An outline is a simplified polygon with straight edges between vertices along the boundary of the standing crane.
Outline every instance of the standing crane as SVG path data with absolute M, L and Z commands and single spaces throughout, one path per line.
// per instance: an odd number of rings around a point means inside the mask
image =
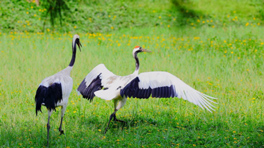
M 66 108 L 68 101 L 69 96 L 72 90 L 73 85 L 73 81 L 70 75 L 72 69 L 75 62 L 76 54 L 76 46 L 77 44 L 81 52 L 81 46 L 82 46 L 80 42 L 79 35 L 75 34 L 73 38 L 72 45 L 72 58 L 68 67 L 53 75 L 44 79 L 40 84 L 36 92 L 35 98 L 36 108 L 36 116 L 39 110 L 41 112 L 41 106 L 44 105 L 48 110 L 47 134 L 47 144 L 49 144 L 49 133 L 50 125 L 49 123 L 52 112 L 56 107 L 61 106 L 61 120 L 59 128 L 60 134 L 64 134 L 64 130 L 63 132 L 62 127 L 63 118 Z
M 151 96 L 154 98 L 168 98 L 175 97 L 182 98 L 199 106 L 204 109 L 205 108 L 211 112 L 214 106 L 210 103 L 216 103 L 210 99 L 216 99 L 216 98 L 206 95 L 194 89 L 175 76 L 167 72 L 158 71 L 152 72 L 145 72 L 138 75 L 139 67 L 139 60 L 137 54 L 141 52 L 151 52 L 148 50 L 144 49 L 140 46 L 136 46 L 133 51 L 133 56 L 135 60 L 136 64 L 136 68 L 133 74 L 125 76 L 118 76 L 109 71 L 104 65 L 105 64 L 100 64 L 97 66 L 87 75 L 79 86 L 77 90 L 85 99 L 92 100 L 96 96 L 102 99 L 107 100 L 114 100 L 114 111 L 111 115 L 107 126 L 104 132 L 106 132 L 113 117 L 114 121 L 125 122 L 116 118 L 116 112 L 125 105 L 128 97 L 135 97 L 141 99 L 145 99 Z

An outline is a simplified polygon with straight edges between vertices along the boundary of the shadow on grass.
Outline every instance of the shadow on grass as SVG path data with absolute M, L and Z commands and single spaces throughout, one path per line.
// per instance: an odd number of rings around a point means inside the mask
M 188 22 L 192 22 L 197 21 L 195 20 L 202 17 L 206 17 L 205 16 L 202 12 L 194 11 L 192 7 L 194 7 L 190 1 L 182 0 L 171 0 L 171 1 L 173 5 L 172 11 L 177 11 L 173 13 L 178 13 L 177 23 L 181 26 L 185 26 L 189 24 Z
M 136 128 L 142 128 L 142 127 L 153 130 L 156 130 L 164 128 L 171 128 L 171 130 L 176 130 L 176 131 L 180 130 L 201 131 L 206 131 L 225 130 L 229 130 L 229 126 L 228 123 L 218 120 L 220 121 L 215 121 L 205 122 L 204 120 L 200 119 L 194 122 L 191 117 L 178 117 L 182 119 L 183 120 L 168 120 L 161 117 L 159 117 L 156 119 L 145 117 L 137 116 L 133 116 L 135 117 L 131 117 L 117 118 L 124 121 L 125 121 L 125 123 L 117 122 L 119 121 L 114 121 L 112 120 L 109 126 L 108 131 L 112 131 L 121 130 L 121 131 L 125 130 L 134 131 L 138 129 Z M 104 121 L 96 119 L 96 115 L 95 117 L 91 117 L 84 119 L 85 121 L 84 126 L 90 127 L 94 127 L 96 126 L 101 129 L 102 134 L 104 134 L 106 128 L 109 120 L 109 118 L 105 118 Z M 97 126 L 100 125 L 99 127 Z

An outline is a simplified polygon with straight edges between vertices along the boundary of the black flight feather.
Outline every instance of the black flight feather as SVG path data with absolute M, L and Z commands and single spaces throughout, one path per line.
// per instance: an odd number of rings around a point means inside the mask
M 177 97 L 177 95 L 175 92 L 173 85 L 169 86 L 164 86 L 153 88 L 150 87 L 146 89 L 140 88 L 139 87 L 140 79 L 137 77 L 134 79 L 122 89 L 121 90 L 120 94 L 123 98 L 123 96 L 128 97 L 132 97 L 142 99 L 146 99 L 150 97 L 151 96 L 155 98 L 164 98 Z
M 86 85 L 86 83 L 85 78 L 79 86 L 77 90 L 81 93 L 83 97 L 88 99 L 88 100 L 92 101 L 92 100 L 95 96 L 94 92 L 102 89 L 103 87 L 101 81 L 102 81 L 100 77 L 101 73 L 89 84 L 89 86 Z

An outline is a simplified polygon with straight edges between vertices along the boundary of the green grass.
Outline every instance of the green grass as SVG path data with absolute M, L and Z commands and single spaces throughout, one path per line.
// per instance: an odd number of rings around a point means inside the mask
M 50 14 L 42 3 L 38 8 L 35 3 L 30 3 L 25 0 L 0 0 L 0 15 L 1 19 L 0 24 L 0 28 L 2 32 L 59 32 L 63 33 L 67 32 L 87 32 L 92 33 L 104 32 L 104 33 L 116 30 L 121 30 L 125 28 L 129 29 L 134 28 L 151 28 L 157 26 L 165 28 L 172 27 L 186 26 L 199 27 L 203 26 L 218 27 L 224 27 L 232 25 L 237 27 L 242 26 L 259 26 L 263 25 L 264 15 L 263 6 L 264 3 L 258 0 L 233 0 L 229 1 L 205 0 L 128 0 L 98 0 L 94 1 L 88 0 L 65 0 L 70 10 L 63 12 L 62 25 L 60 25 L 59 19 L 55 17 L 55 24 L 53 28 L 49 18 Z
M 77 58 L 72 73 L 74 84 L 73 90 L 70 96 L 63 124 L 65 135 L 59 136 L 60 108 L 51 115 L 50 147 L 57 147 L 191 147 L 195 146 L 218 147 L 263 147 L 264 115 L 263 108 L 264 104 L 263 73 L 264 69 L 263 58 L 264 53 L 263 48 L 264 42 L 263 27 L 247 27 L 237 27 L 215 28 L 203 27 L 199 29 L 188 28 L 178 28 L 166 29 L 158 28 L 124 29 L 116 32 L 101 34 L 80 34 L 80 40 L 83 45 L 82 52 L 77 51 Z M 5 147 L 43 147 L 46 143 L 47 110 L 43 107 L 43 112 L 36 117 L 35 113 L 34 96 L 39 83 L 46 77 L 54 74 L 68 65 L 71 57 L 71 42 L 73 34 L 0 33 L 0 42 L 1 71 L 0 80 L 0 146 Z M 105 101 L 97 98 L 91 103 L 77 95 L 76 90 L 78 85 L 91 69 L 100 63 L 104 63 L 109 70 L 118 75 L 128 75 L 134 71 L 135 65 L 132 55 L 132 50 L 135 45 L 140 45 L 154 52 L 150 54 L 140 54 L 140 72 L 151 71 L 167 71 L 175 75 L 191 86 L 200 91 L 217 98 L 216 110 L 212 113 L 205 111 L 189 102 L 177 98 L 165 99 L 150 99 L 142 100 L 129 98 L 125 106 L 117 112 L 117 117 L 128 122 L 124 127 L 119 123 L 112 122 L 110 129 L 104 136 L 103 132 L 110 115 L 113 111 L 113 102 Z

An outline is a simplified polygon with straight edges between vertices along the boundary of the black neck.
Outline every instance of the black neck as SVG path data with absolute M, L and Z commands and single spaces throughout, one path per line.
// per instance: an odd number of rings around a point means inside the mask
M 76 54 L 76 42 L 74 42 L 73 45 L 73 49 L 72 58 L 70 63 L 69 66 L 73 66 L 75 62 Z
M 136 71 L 139 70 L 139 60 L 137 56 L 137 52 L 138 53 L 137 51 L 134 56 L 136 63 Z

